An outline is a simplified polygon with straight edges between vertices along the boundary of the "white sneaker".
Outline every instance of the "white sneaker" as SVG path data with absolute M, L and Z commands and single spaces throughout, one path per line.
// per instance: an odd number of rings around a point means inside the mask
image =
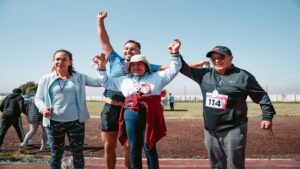
M 50 149 L 50 148 L 49 144 L 44 144 L 40 147 L 40 151 L 45 151 Z
M 28 143 L 21 143 L 20 146 L 22 148 L 26 148 L 27 144 Z

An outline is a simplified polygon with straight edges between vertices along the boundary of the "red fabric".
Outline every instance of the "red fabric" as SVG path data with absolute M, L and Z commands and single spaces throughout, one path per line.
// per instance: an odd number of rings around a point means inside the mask
M 146 109 L 146 119 L 145 138 L 145 142 L 151 150 L 159 140 L 166 135 L 166 131 L 167 131 L 162 107 L 160 103 L 161 99 L 160 95 L 142 97 L 142 94 L 138 93 L 131 98 L 126 98 L 123 106 L 121 110 L 119 121 L 119 139 L 122 145 L 123 144 L 124 144 L 127 139 L 127 137 L 124 133 L 125 128 L 124 113 L 124 106 L 132 101 L 132 105 L 129 111 L 133 111 L 138 112 L 139 110 L 139 104 L 142 103 L 145 105 Z
M 166 90 L 162 90 L 160 94 L 161 97 L 165 97 L 167 94 Z

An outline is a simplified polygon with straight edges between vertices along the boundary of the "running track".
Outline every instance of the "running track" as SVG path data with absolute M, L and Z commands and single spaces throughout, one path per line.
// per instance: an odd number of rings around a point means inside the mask
M 246 159 L 246 169 L 300 169 L 300 161 L 288 159 L 274 159 L 270 160 L 266 159 Z M 208 160 L 204 159 L 160 159 L 160 168 L 163 169 L 210 169 Z M 49 169 L 49 164 L 24 163 L 0 163 L 0 169 Z M 86 164 L 85 169 L 105 169 L 104 162 L 102 158 L 86 158 Z M 124 159 L 118 158 L 117 160 L 116 169 L 123 169 L 124 163 Z M 144 158 L 143 162 L 144 164 L 144 168 L 147 168 L 146 164 L 146 160 Z

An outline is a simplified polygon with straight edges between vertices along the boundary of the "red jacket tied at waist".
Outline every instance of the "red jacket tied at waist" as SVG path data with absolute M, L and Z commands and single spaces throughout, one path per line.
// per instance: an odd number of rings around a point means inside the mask
M 125 130 L 124 111 L 124 106 L 127 104 L 132 102 L 132 106 L 130 107 L 130 111 L 134 112 L 138 112 L 139 110 L 139 106 L 142 102 L 146 108 L 146 116 L 145 137 L 145 142 L 151 150 L 159 140 L 166 135 L 166 127 L 165 120 L 163 114 L 163 110 L 161 104 L 161 99 L 160 95 L 147 96 L 143 97 L 141 93 L 136 93 L 133 97 L 129 98 L 126 98 L 125 102 L 121 110 L 119 121 L 119 139 L 122 145 L 123 144 L 124 144 L 127 138 L 128 137 L 124 134 L 123 130 Z

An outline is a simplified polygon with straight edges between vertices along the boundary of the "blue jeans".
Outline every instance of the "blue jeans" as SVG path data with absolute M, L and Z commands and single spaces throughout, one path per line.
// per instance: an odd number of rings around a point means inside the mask
M 67 134 L 70 146 L 70 150 L 71 150 L 73 158 L 73 164 L 75 169 L 82 169 L 84 168 L 84 164 L 83 147 L 84 141 L 85 123 L 80 123 L 78 120 L 69 122 L 60 122 L 51 120 L 50 125 L 50 127 L 47 127 L 46 131 L 49 138 L 51 153 L 50 165 L 51 169 L 60 169 L 61 167 L 61 162 L 64 150 L 65 142 L 65 135 Z
M 127 108 L 124 113 L 124 117 L 126 129 L 127 137 L 128 135 L 128 140 L 130 147 L 130 152 L 131 168 L 134 169 L 142 169 L 142 148 L 144 148 L 144 151 L 146 155 L 147 159 L 148 168 L 151 169 L 158 169 L 159 167 L 158 157 L 157 153 L 156 146 L 152 149 L 150 150 L 146 144 L 145 145 L 144 139 L 146 120 L 146 114 L 145 109 L 140 109 L 140 112 L 131 112 L 129 108 Z
M 28 133 L 26 133 L 24 140 L 22 144 L 24 145 L 28 144 L 28 143 L 32 138 L 34 135 L 38 130 L 39 125 L 41 125 L 42 131 L 43 131 L 42 136 L 42 145 L 46 145 L 48 142 L 48 140 L 45 128 L 42 126 L 41 122 L 38 122 L 34 123 L 29 123 L 29 129 L 30 129 Z

